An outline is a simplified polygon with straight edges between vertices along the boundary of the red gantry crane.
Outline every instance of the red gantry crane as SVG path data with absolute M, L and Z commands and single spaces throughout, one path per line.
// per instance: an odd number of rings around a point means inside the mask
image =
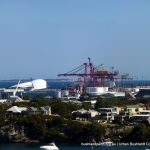
M 72 76 L 83 77 L 84 81 L 84 85 L 87 86 L 104 86 L 104 82 L 107 80 L 115 81 L 114 80 L 114 78 L 115 80 L 119 73 L 119 72 L 114 70 L 113 66 L 111 71 L 106 70 L 102 68 L 103 64 L 102 64 L 97 67 L 95 67 L 91 61 L 90 57 L 89 59 L 88 57 L 88 62 L 83 63 L 82 65 L 66 73 L 62 74 L 58 74 L 58 76 Z M 101 66 L 101 70 L 100 68 Z

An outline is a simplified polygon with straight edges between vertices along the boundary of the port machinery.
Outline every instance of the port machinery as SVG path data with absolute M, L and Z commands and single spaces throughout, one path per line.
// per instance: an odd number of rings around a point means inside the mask
M 95 67 L 93 63 L 92 63 L 90 58 L 88 58 L 88 62 L 83 63 L 83 64 L 76 68 L 75 68 L 72 70 L 63 74 L 58 74 L 58 76 L 76 76 L 81 77 L 85 80 L 83 80 L 84 84 L 84 86 L 94 86 L 92 87 L 100 86 L 104 86 L 107 80 L 108 81 L 113 81 L 117 79 L 121 79 L 122 82 L 125 79 L 129 79 L 128 74 L 119 74 L 119 71 L 114 70 L 114 67 L 111 68 L 111 70 L 107 70 L 103 68 L 103 64 L 99 65 L 100 66 Z M 81 79 L 80 80 L 81 82 Z

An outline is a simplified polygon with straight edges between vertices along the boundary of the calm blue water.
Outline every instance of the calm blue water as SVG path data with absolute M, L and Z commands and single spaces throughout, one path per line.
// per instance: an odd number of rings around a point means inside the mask
M 129 80 L 125 81 L 122 81 L 124 82 L 118 81 L 117 80 L 116 85 L 119 86 L 123 85 L 124 87 L 128 87 L 141 86 L 145 86 L 143 85 L 147 86 L 150 85 L 150 80 Z M 49 79 L 47 79 L 48 88 L 57 89 L 65 88 L 65 87 L 73 82 L 70 81 L 66 81 L 68 80 L 64 81 Z M 8 88 L 18 83 L 19 80 L 0 80 L 0 88 Z M 20 82 L 24 82 L 28 80 L 23 80 Z
M 91 147 L 79 146 L 64 146 L 58 145 L 59 149 L 62 150 L 93 150 L 91 149 L 96 150 L 144 150 L 150 148 L 150 147 L 146 146 L 113 146 L 109 147 L 103 146 L 104 147 L 100 146 Z M 0 150 L 40 150 L 40 145 L 26 144 L 0 144 Z

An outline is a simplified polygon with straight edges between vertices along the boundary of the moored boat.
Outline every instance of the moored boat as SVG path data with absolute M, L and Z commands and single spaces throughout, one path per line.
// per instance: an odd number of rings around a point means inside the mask
M 47 150 L 59 150 L 59 148 L 54 144 L 56 143 L 49 143 L 48 145 L 44 145 L 40 147 L 40 149 Z

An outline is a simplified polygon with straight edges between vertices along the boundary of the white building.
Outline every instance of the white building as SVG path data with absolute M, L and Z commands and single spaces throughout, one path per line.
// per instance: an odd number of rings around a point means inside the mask
M 115 114 L 113 112 L 114 108 L 100 108 L 98 109 L 100 113 L 100 118 L 101 120 L 110 121 L 114 120 L 114 118 Z
M 82 109 L 74 111 L 72 113 L 75 117 L 75 119 L 82 120 L 90 120 L 94 118 L 99 115 L 99 112 L 91 109 L 89 110 Z
M 93 96 L 100 96 L 100 95 L 108 97 L 124 97 L 125 96 L 125 92 L 111 91 L 109 91 L 109 87 L 87 87 L 86 90 L 87 93 Z
M 105 94 L 107 91 L 108 93 L 108 87 L 87 87 L 86 90 L 87 93 L 94 96 L 97 96 Z

